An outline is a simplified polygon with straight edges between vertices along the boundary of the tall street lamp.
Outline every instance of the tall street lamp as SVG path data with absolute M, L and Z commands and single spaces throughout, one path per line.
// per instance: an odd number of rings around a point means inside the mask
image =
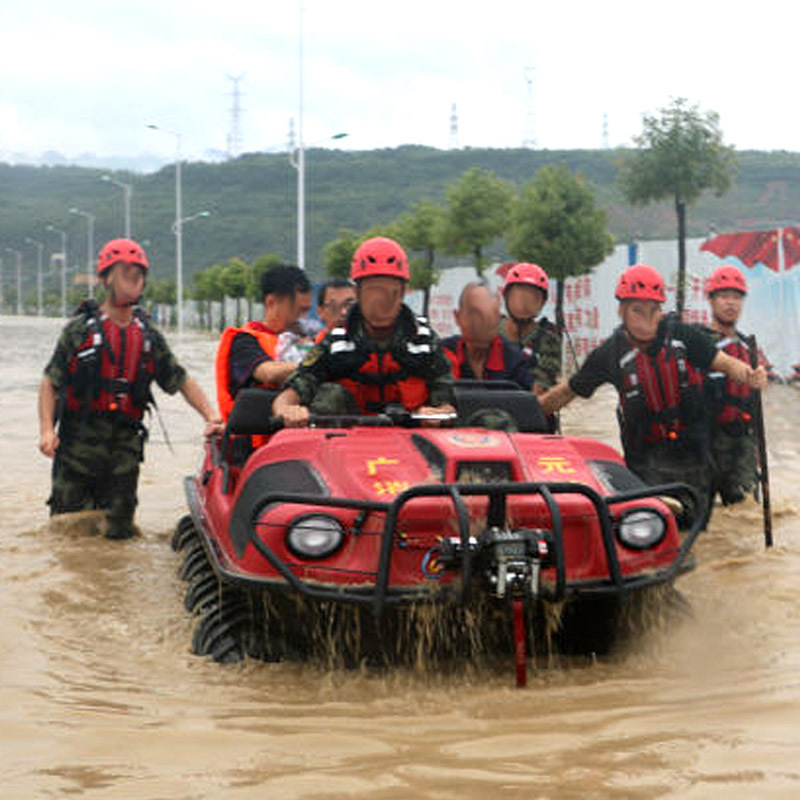
M 48 225 L 46 229 L 49 231 L 60 235 L 62 248 L 61 255 L 62 259 L 61 282 L 61 308 L 60 310 L 62 318 L 67 316 L 66 305 L 66 300 L 67 290 L 66 283 L 67 261 L 67 232 L 52 225 Z
M 297 193 L 298 204 L 297 209 L 297 266 L 305 271 L 305 217 L 306 213 L 305 194 L 305 146 L 302 139 L 302 124 L 299 128 L 298 145 L 294 152 L 290 153 L 290 163 L 297 171 L 298 188 Z M 349 133 L 337 133 L 310 146 L 314 146 L 332 140 L 338 140 L 347 137 Z
M 20 251 L 12 248 L 6 247 L 5 250 L 10 253 L 14 254 L 15 258 L 16 268 L 17 287 L 16 310 L 17 316 L 22 315 L 22 279 L 21 275 L 22 259 L 22 255 Z
M 132 185 L 115 179 L 106 174 L 100 177 L 102 181 L 110 183 L 123 189 L 124 195 L 125 238 L 131 238 L 131 205 Z
M 175 185 L 175 221 L 172 228 L 176 238 L 176 291 L 178 332 L 182 334 L 184 321 L 183 298 L 183 273 L 182 208 L 181 156 L 181 134 L 153 124 L 148 124 L 148 128 L 170 134 L 176 138 Z
M 206 218 L 212 215 L 210 211 L 204 210 L 175 221 L 172 226 L 173 235 L 177 233 L 177 227 L 179 223 L 182 228 L 187 223 L 200 218 Z
M 29 237 L 26 237 L 25 242 L 34 245 L 37 249 L 37 316 L 43 316 L 43 297 L 42 274 L 43 250 L 44 244 Z
M 73 207 L 68 210 L 70 214 L 78 215 L 84 217 L 87 221 L 87 293 L 90 298 L 94 296 L 94 252 L 95 248 L 94 241 L 94 230 L 96 217 L 92 214 Z
M 199 218 L 205 218 L 211 216 L 211 212 L 204 210 L 183 218 L 179 221 L 183 225 L 188 222 L 192 221 Z M 173 223 L 171 230 L 175 235 L 176 229 L 177 221 Z

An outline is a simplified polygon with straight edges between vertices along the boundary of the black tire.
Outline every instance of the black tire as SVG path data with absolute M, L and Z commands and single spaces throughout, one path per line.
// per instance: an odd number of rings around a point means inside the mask
M 185 552 L 184 559 L 177 572 L 178 577 L 187 582 L 200 572 L 210 569 L 205 550 L 201 544 L 198 542 L 189 547 Z
M 194 526 L 193 520 L 190 515 L 185 515 L 178 522 L 174 533 L 171 542 L 172 549 L 176 552 L 181 551 L 189 542 L 198 538 L 198 534 Z
M 188 586 L 186 591 L 184 603 L 186 610 L 191 613 L 199 613 L 212 604 L 219 596 L 219 583 L 217 578 L 209 566 L 208 572 L 203 572 L 193 577 Z
M 203 609 L 192 639 L 192 649 L 195 654 L 203 656 L 210 656 L 219 663 L 235 663 L 244 659 L 252 649 L 256 637 L 253 614 L 250 598 L 242 592 L 228 589 L 223 586 L 218 588 L 215 596 Z

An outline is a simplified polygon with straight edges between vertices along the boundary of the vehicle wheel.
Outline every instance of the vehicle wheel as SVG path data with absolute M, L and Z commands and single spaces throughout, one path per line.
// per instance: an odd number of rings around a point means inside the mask
M 186 550 L 183 562 L 179 568 L 177 573 L 179 578 L 188 582 L 194 577 L 210 568 L 205 550 L 202 544 L 198 541 L 197 543 L 192 545 Z
M 171 541 L 172 549 L 176 552 L 181 551 L 191 540 L 196 540 L 198 535 L 192 519 L 190 515 L 186 515 L 179 520 Z
M 212 604 L 219 595 L 219 583 L 212 569 L 208 567 L 207 571 L 203 571 L 194 576 L 189 583 L 186 591 L 184 603 L 186 610 L 192 613 L 202 611 L 208 606 Z
M 192 643 L 193 652 L 198 655 L 211 657 L 219 663 L 233 663 L 243 660 L 253 647 L 255 630 L 250 598 L 245 594 L 222 586 L 218 588 L 218 596 L 202 610 L 200 620 L 195 630 Z

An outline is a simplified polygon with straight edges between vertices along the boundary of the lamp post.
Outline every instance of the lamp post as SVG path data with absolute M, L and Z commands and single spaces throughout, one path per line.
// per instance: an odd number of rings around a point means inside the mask
M 123 189 L 124 195 L 125 238 L 131 238 L 131 205 L 132 185 L 126 183 L 115 179 L 106 174 L 100 177 L 102 181 L 110 183 Z
M 305 147 L 302 137 L 302 121 L 298 127 L 298 145 L 294 152 L 290 153 L 290 163 L 297 171 L 298 186 L 297 193 L 298 204 L 297 209 L 297 266 L 305 271 Z M 349 133 L 337 133 L 314 144 L 318 144 L 332 140 L 338 140 L 347 137 Z M 302 105 L 300 114 L 302 115 Z
M 5 250 L 10 253 L 14 254 L 16 266 L 17 291 L 16 306 L 16 313 L 18 316 L 22 315 L 22 279 L 21 275 L 22 255 L 20 251 L 12 248 L 6 247 Z
M 183 218 L 180 221 L 181 225 L 199 218 L 205 218 L 211 216 L 211 212 L 204 210 Z M 173 234 L 176 234 L 176 229 L 177 221 L 173 222 L 172 229 Z
M 84 217 L 87 221 L 87 289 L 88 297 L 93 297 L 94 279 L 94 230 L 96 217 L 92 214 L 73 207 L 69 209 L 69 213 Z
M 178 332 L 182 334 L 184 321 L 183 302 L 183 265 L 182 216 L 182 193 L 181 170 L 181 134 L 164 128 L 154 124 L 148 124 L 148 128 L 170 134 L 176 138 L 175 185 L 175 221 L 172 228 L 176 238 L 176 291 Z
M 24 242 L 34 245 L 37 249 L 37 316 L 43 316 L 43 294 L 42 279 L 43 243 L 37 241 L 27 236 Z
M 62 260 L 61 283 L 61 317 L 67 317 L 66 306 L 66 295 L 67 291 L 66 286 L 67 258 L 67 232 L 52 225 L 48 225 L 46 229 L 61 236 L 62 253 L 61 251 Z

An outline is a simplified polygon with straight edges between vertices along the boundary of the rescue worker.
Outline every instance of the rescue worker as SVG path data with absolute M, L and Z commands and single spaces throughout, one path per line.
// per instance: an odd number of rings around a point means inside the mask
M 296 367 L 296 363 L 280 360 L 278 353 L 282 334 L 296 322 L 301 313 L 307 313 L 311 306 L 311 286 L 304 272 L 297 267 L 281 265 L 263 273 L 261 282 L 264 310 L 262 320 L 248 322 L 244 326 L 227 328 L 221 335 L 215 360 L 217 399 L 222 416 L 226 421 L 233 407 L 236 394 L 241 388 L 257 386 L 278 389 Z
M 316 336 L 315 343 L 320 343 L 333 328 L 343 326 L 349 311 L 356 302 L 356 292 L 355 287 L 351 281 L 344 278 L 333 278 L 321 286 L 318 297 L 317 314 L 325 326 Z
M 717 349 L 711 340 L 695 327 L 681 323 L 674 315 L 663 315 L 661 307 L 666 300 L 663 279 L 655 269 L 647 265 L 635 265 L 624 271 L 620 277 L 615 292 L 621 324 L 609 338 L 589 354 L 582 367 L 568 381 L 560 383 L 539 399 L 546 414 L 557 411 L 577 396 L 588 398 L 603 383 L 612 383 L 620 395 L 618 415 L 627 466 L 647 484 L 654 485 L 675 482 L 688 483 L 700 494 L 700 506 L 689 510 L 693 518 L 707 513 L 710 485 L 709 424 L 701 391 L 701 371 L 719 371 L 738 383 L 759 388 L 767 382 L 763 366 L 754 371 L 749 365 Z
M 114 239 L 101 248 L 96 272 L 107 293 L 101 307 L 93 300 L 86 300 L 63 330 L 42 378 L 39 394 L 40 451 L 54 460 L 49 502 L 51 515 L 93 509 L 105 510 L 108 520 L 107 538 L 122 539 L 133 537 L 139 468 L 147 433 L 142 421 L 145 410 L 154 403 L 150 388 L 153 380 L 169 395 L 180 391 L 185 399 L 206 421 L 206 436 L 222 431 L 222 424 L 200 387 L 178 363 L 161 334 L 138 305 L 150 266 L 144 250 L 131 239 Z
M 758 478 L 754 435 L 752 427 L 753 400 L 751 388 L 734 382 L 719 372 L 708 372 L 705 378 L 706 395 L 713 417 L 711 446 L 714 463 L 711 491 L 711 503 L 718 492 L 724 505 L 740 502 L 755 485 Z M 702 329 L 715 342 L 717 350 L 750 364 L 750 352 L 747 339 L 736 327 L 747 291 L 746 280 L 740 270 L 731 265 L 722 265 L 714 270 L 706 284 L 706 292 L 712 315 L 710 326 Z
M 318 414 L 373 414 L 382 412 L 388 404 L 401 404 L 408 410 L 421 414 L 454 413 L 453 381 L 449 364 L 437 336 L 424 318 L 416 317 L 403 301 L 410 277 L 408 259 L 402 247 L 391 238 L 377 237 L 364 241 L 355 252 L 351 267 L 351 278 L 356 284 L 357 303 L 350 311 L 343 327 L 334 328 L 324 340 L 308 353 L 298 369 L 286 382 L 284 390 L 273 403 L 273 413 L 290 426 L 306 426 L 310 415 L 309 406 Z
M 455 378 L 471 380 L 506 380 L 514 382 L 524 389 L 530 390 L 534 384 L 530 361 L 525 357 L 520 349 L 501 337 L 498 332 L 500 320 L 500 302 L 498 297 L 492 294 L 486 284 L 478 281 L 466 284 L 460 295 L 458 309 L 454 311 L 455 320 L 462 334 L 446 338 L 442 343 L 446 354 L 450 360 Z
M 503 319 L 500 332 L 506 340 L 519 347 L 532 363 L 535 394 L 540 395 L 556 384 L 561 373 L 562 359 L 561 339 L 555 326 L 545 318 L 537 319 L 548 298 L 549 279 L 544 269 L 533 263 L 522 262 L 512 266 L 506 274 L 503 290 L 503 295 L 508 316 Z

